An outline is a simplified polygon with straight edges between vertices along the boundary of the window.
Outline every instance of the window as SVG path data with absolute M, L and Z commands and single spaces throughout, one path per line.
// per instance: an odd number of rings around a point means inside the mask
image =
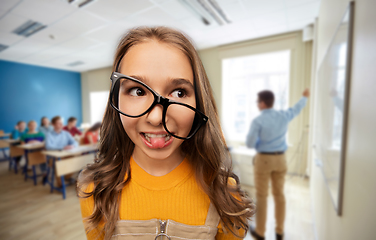
M 103 117 L 106 107 L 109 94 L 109 92 L 107 91 L 104 91 L 100 92 L 91 92 L 90 95 L 90 104 L 91 120 L 91 124 L 93 124 L 97 122 L 102 122 Z
M 288 107 L 289 85 L 290 57 L 290 50 L 282 51 L 241 57 L 226 59 L 222 59 L 222 77 L 223 81 L 222 90 L 222 102 L 223 124 L 225 135 L 227 140 L 244 142 L 252 120 L 260 114 L 256 104 L 258 91 L 269 90 L 274 91 L 275 97 L 274 109 L 285 109 Z

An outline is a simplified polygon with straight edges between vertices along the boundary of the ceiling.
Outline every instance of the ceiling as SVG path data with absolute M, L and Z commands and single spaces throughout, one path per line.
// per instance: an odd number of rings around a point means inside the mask
M 69 0 L 0 0 L 0 44 L 5 45 L 5 49 L 0 52 L 0 59 L 9 61 L 74 71 L 81 72 L 104 67 L 111 66 L 115 49 L 120 37 L 130 28 L 145 25 L 151 26 L 162 25 L 180 29 L 192 38 L 197 49 L 201 49 L 302 29 L 313 22 L 318 15 L 320 0 L 216 0 L 232 23 L 221 25 L 212 20 L 210 25 L 205 25 L 200 19 L 197 14 L 184 4 L 184 0 L 95 0 L 79 8 L 77 2 L 69 3 Z M 16 35 L 13 31 L 29 20 L 33 20 L 47 26 L 46 27 L 27 37 Z

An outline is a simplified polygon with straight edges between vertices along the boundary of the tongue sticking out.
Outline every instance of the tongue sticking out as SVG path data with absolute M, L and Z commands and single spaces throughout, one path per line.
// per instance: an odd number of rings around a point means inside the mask
M 153 147 L 156 148 L 162 148 L 165 144 L 165 138 L 161 137 L 152 137 L 151 139 L 150 137 L 150 142 Z

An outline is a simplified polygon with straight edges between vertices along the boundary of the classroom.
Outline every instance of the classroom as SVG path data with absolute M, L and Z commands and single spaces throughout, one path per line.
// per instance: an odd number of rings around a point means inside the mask
M 183 239 L 330 240 L 375 239 L 376 207 L 376 155 L 373 150 L 376 142 L 376 82 L 373 78 L 376 74 L 376 1 L 371 0 L 41 0 L 0 0 L 0 239 Z

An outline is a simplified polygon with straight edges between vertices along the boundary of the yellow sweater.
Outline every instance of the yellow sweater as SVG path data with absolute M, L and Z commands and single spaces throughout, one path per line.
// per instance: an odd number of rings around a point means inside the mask
M 204 225 L 208 211 L 210 203 L 209 197 L 201 190 L 196 181 L 193 170 L 186 158 L 181 164 L 168 174 L 160 177 L 152 176 L 145 171 L 131 158 L 130 162 L 131 170 L 131 180 L 122 190 L 119 213 L 121 220 L 147 220 L 155 218 L 164 220 L 169 219 L 185 224 L 192 225 Z M 93 197 L 85 199 L 80 199 L 82 216 L 84 218 L 92 214 L 93 210 Z M 230 233 L 224 234 L 219 223 L 216 239 L 239 239 Z M 89 240 L 98 238 L 98 231 L 92 231 L 86 236 Z M 91 191 L 93 186 L 90 186 L 88 190 Z

